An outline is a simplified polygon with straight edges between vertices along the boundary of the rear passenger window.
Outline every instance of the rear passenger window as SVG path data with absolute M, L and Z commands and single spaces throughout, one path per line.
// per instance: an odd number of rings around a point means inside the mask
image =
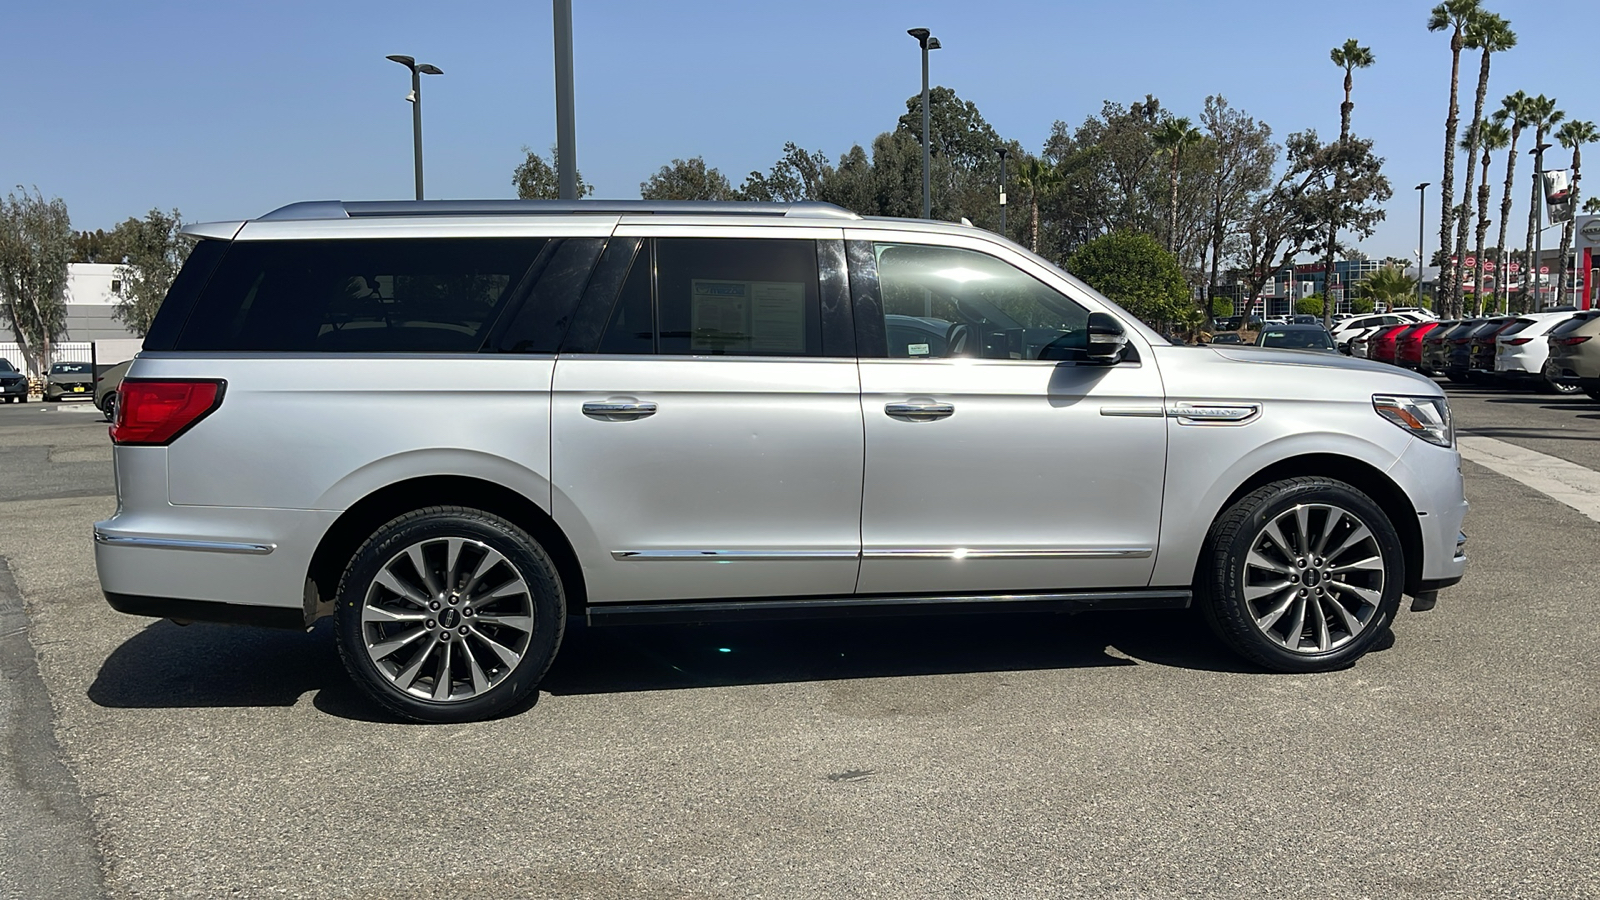
M 180 333 L 175 349 L 195 351 L 424 352 L 478 352 L 487 332 L 539 253 L 545 241 L 534 239 L 485 239 L 236 241 L 218 266 Z
M 673 355 L 818 356 L 823 355 L 817 248 L 813 240 L 686 238 L 654 240 L 641 247 L 615 304 L 598 350 L 604 353 L 655 353 Z

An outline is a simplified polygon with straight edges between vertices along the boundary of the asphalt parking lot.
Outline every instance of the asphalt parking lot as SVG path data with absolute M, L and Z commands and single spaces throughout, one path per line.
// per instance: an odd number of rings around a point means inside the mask
M 6 897 L 762 898 L 1600 897 L 1600 632 L 1598 522 L 1518 482 L 1467 462 L 1469 577 L 1427 614 L 1401 614 L 1394 645 L 1344 672 L 1312 676 L 1267 675 L 1235 661 L 1186 613 L 965 617 L 572 630 L 532 709 L 499 721 L 456 726 L 405 725 L 382 717 L 346 679 L 325 623 L 307 634 L 140 620 L 111 611 L 96 588 L 89 524 L 115 509 L 106 425 L 84 407 L 0 405 L 0 844 L 0 891 Z M 1600 470 L 1600 402 L 1451 387 L 1458 427 Z

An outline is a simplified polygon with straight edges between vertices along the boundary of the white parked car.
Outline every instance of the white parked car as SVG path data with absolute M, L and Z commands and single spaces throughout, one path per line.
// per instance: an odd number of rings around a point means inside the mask
M 1563 383 L 1551 380 L 1544 371 L 1550 352 L 1548 336 L 1551 331 L 1575 316 L 1571 311 L 1524 314 L 1495 337 L 1496 351 L 1494 366 L 1496 375 L 1511 384 L 1525 386 L 1543 393 L 1573 394 L 1581 391 L 1581 387 L 1573 382 Z

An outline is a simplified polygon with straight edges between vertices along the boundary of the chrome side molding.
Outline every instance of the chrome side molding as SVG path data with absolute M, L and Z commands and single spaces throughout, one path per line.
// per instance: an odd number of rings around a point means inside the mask
M 1187 588 L 1069 591 L 1002 594 L 900 595 L 852 595 L 846 596 L 590 604 L 585 613 L 590 626 L 643 623 L 682 623 L 771 619 L 792 619 L 957 614 L 981 614 L 1005 612 L 1076 612 L 1094 610 L 1178 609 L 1189 607 L 1192 592 Z
M 277 544 L 256 542 L 238 542 L 168 538 L 112 534 L 96 529 L 93 537 L 97 544 L 115 546 L 257 555 L 268 555 L 276 549 Z
M 611 550 L 612 559 L 623 561 L 714 561 L 721 562 L 744 561 L 799 561 L 853 559 L 859 558 L 859 551 L 851 549 L 789 551 L 779 550 L 720 550 L 671 549 L 665 550 Z
M 957 560 L 966 559 L 1119 559 L 1148 558 L 1154 554 L 1154 548 L 1144 547 L 1114 548 L 891 548 L 860 551 L 851 549 L 785 551 L 781 550 L 721 550 L 675 549 L 653 550 L 613 550 L 610 555 L 618 561 L 796 561 L 858 559 L 878 560 L 935 559 Z

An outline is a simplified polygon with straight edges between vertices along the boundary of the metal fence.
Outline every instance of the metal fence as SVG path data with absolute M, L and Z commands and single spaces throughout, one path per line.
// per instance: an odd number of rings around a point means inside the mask
M 52 346 L 51 362 L 92 362 L 92 342 L 83 341 L 79 342 L 61 342 Z M 26 370 L 26 362 L 19 343 L 15 342 L 0 342 L 0 358 L 8 359 L 19 369 Z

